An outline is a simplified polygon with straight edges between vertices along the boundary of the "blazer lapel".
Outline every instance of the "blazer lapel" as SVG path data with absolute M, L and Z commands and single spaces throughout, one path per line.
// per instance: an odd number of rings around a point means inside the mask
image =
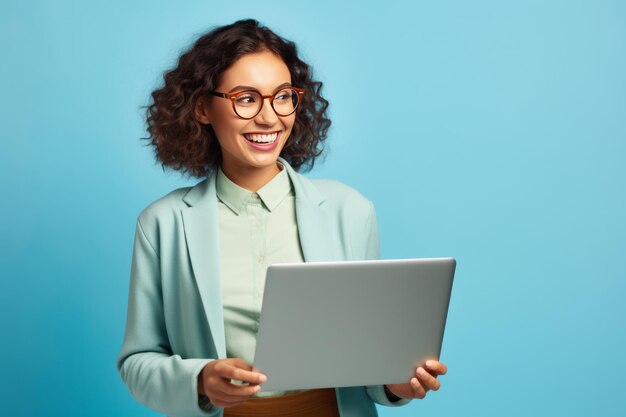
M 204 181 L 192 188 L 183 199 L 190 207 L 182 210 L 182 215 L 187 246 L 195 278 L 216 349 L 219 358 L 226 358 L 225 336 L 224 327 L 223 308 L 221 298 L 220 267 L 219 232 L 217 201 L 215 186 L 215 175 L 213 174 Z
M 323 205 L 325 198 L 310 180 L 294 171 L 292 167 L 283 158 L 278 159 L 287 170 L 295 190 L 296 219 L 298 226 L 298 233 L 305 262 L 342 260 L 342 252 L 339 248 L 332 225 L 332 219 Z

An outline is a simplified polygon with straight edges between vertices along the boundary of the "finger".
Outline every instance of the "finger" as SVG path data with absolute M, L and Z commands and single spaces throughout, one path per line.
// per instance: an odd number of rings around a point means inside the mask
M 209 396 L 210 399 L 213 399 L 213 403 L 217 405 L 216 401 L 219 401 L 221 403 L 227 403 L 233 405 L 240 403 L 247 402 L 250 398 L 251 397 L 247 397 L 229 396 L 222 393 L 216 392 Z
M 212 404 L 220 406 L 233 406 L 242 403 L 246 401 L 251 397 L 246 397 L 230 396 L 221 392 L 218 390 L 214 390 L 207 395 L 210 400 Z
M 412 378 L 410 381 L 411 389 L 412 387 L 415 397 L 419 399 L 423 399 L 426 395 L 426 391 L 424 389 L 421 385 L 417 378 Z
M 418 367 L 416 373 L 417 377 L 420 381 L 421 385 L 427 389 L 435 391 L 440 388 L 440 383 L 437 378 L 429 373 L 422 367 Z
M 245 402 L 245 400 L 239 401 L 229 401 L 222 399 L 219 397 L 212 397 L 214 398 L 209 397 L 210 401 L 213 405 L 221 407 L 230 407 L 235 406 L 241 404 Z
M 267 378 L 265 375 L 257 372 L 248 371 L 237 368 L 233 368 L 231 373 L 229 377 L 232 379 L 258 385 L 266 382 Z
M 445 375 L 447 372 L 447 367 L 444 363 L 434 360 L 428 360 L 425 364 L 429 371 L 434 371 L 436 374 L 441 375 Z
M 220 364 L 220 367 L 216 366 L 215 370 L 217 374 L 224 378 L 237 380 L 254 384 L 259 384 L 264 382 L 267 380 L 266 376 L 260 373 L 251 371 L 251 366 L 247 364 L 242 360 L 234 360 L 229 363 Z
M 260 391 L 260 386 L 258 385 L 251 386 L 247 385 L 240 385 L 232 384 L 229 380 L 223 379 L 214 386 L 214 391 L 218 392 L 222 398 L 228 397 L 232 400 L 239 400 L 246 399 L 256 393 Z
M 230 396 L 219 392 L 215 392 L 209 397 L 214 404 L 218 405 L 222 404 L 235 405 L 243 403 L 249 400 L 251 397 Z M 218 401 L 221 404 L 217 404 Z

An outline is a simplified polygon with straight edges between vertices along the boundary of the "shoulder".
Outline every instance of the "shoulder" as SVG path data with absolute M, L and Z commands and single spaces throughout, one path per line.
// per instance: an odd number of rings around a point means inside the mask
M 336 233 L 336 240 L 343 242 L 344 254 L 344 259 L 375 259 L 379 257 L 378 238 L 378 229 L 375 208 L 371 201 L 360 192 L 350 186 L 335 180 L 311 180 L 311 184 L 316 188 L 323 199 L 320 207 L 327 215 Z
M 367 205 L 372 204 L 361 192 L 350 186 L 336 180 L 326 179 L 312 179 L 311 182 L 315 187 L 317 187 L 321 194 L 328 199 L 336 202 L 340 202 L 346 204 Z
M 182 187 L 174 190 L 153 201 L 142 210 L 138 217 L 138 221 L 142 227 L 150 227 L 177 219 L 184 208 L 188 207 L 184 200 L 189 191 L 203 184 L 207 180 L 203 180 L 195 186 L 191 187 Z
M 302 198 L 306 199 L 315 204 L 321 204 L 326 207 L 363 209 L 368 212 L 372 209 L 373 205 L 365 196 L 355 189 L 339 181 L 330 179 L 312 179 L 296 171 L 284 159 L 279 158 L 281 162 L 287 169 L 296 191 L 296 197 Z
M 357 217 L 363 216 L 368 217 L 372 215 L 374 211 L 374 207 L 372 202 L 360 192 L 354 188 L 339 181 L 328 179 L 311 179 L 311 184 L 317 189 L 324 200 L 322 204 L 328 209 L 338 211 L 339 213 Z

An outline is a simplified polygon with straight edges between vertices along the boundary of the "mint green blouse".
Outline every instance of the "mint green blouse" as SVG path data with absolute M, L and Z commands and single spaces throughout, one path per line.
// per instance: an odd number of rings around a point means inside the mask
M 286 171 L 281 166 L 281 171 L 268 183 L 256 192 L 251 192 L 234 183 L 219 168 L 216 178 L 216 193 L 218 198 L 221 274 L 221 284 L 227 357 L 241 358 L 252 365 L 256 344 L 256 337 L 259 327 L 260 318 L 267 267 L 272 263 L 287 262 L 304 262 L 299 240 L 295 211 L 295 192 Z M 275 396 L 303 391 L 301 390 L 256 393 L 255 397 Z

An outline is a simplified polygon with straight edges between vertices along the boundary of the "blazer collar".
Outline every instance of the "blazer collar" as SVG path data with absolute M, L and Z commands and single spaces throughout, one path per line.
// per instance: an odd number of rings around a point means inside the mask
M 211 332 L 218 358 L 226 358 L 223 310 L 221 298 L 219 221 L 217 204 L 216 183 L 216 172 L 214 171 L 209 177 L 190 189 L 182 199 L 189 206 L 181 211 L 187 247 L 194 275 Z M 336 242 L 328 237 L 333 236 L 331 228 L 332 220 L 323 206 L 325 198 L 312 181 L 299 174 L 284 159 L 278 158 L 286 170 L 292 182 L 296 196 L 295 203 L 299 238 L 305 262 L 339 260 L 343 255 Z
M 293 184 L 296 195 L 296 199 L 314 206 L 320 205 L 324 202 L 325 198 L 319 190 L 313 183 L 312 181 L 296 172 L 287 161 L 279 157 L 278 159 L 284 166 Z
M 325 198 L 315 185 L 310 180 L 296 172 L 287 161 L 280 157 L 278 159 L 286 169 L 294 187 L 296 195 L 296 199 L 315 206 L 323 203 Z M 216 171 L 213 171 L 209 177 L 190 189 L 183 198 L 184 203 L 191 207 L 200 205 L 204 206 L 208 206 L 215 201 L 215 183 Z
M 332 238 L 333 234 L 332 226 L 333 222 L 332 214 L 324 204 L 326 198 L 312 181 L 296 172 L 284 159 L 278 158 L 285 167 L 294 187 L 295 197 L 296 218 L 298 227 L 298 233 L 305 262 L 340 260 L 343 254 L 336 240 Z

